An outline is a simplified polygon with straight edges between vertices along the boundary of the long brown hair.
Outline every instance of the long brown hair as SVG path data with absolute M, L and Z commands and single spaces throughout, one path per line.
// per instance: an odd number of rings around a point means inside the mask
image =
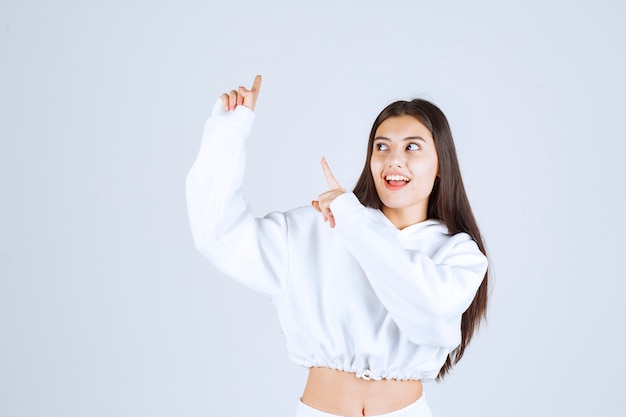
M 421 99 L 416 99 L 409 101 L 397 101 L 384 108 L 375 120 L 370 133 L 366 159 L 363 170 L 355 186 L 353 191 L 363 205 L 381 210 L 383 205 L 377 194 L 370 166 L 375 135 L 378 128 L 383 121 L 391 117 L 406 115 L 413 116 L 429 130 L 433 137 L 439 161 L 439 175 L 436 179 L 428 201 L 427 218 L 440 220 L 446 225 L 450 234 L 465 232 L 476 242 L 481 252 L 486 255 L 486 249 L 464 188 L 452 134 L 446 117 L 438 107 L 428 101 Z M 486 315 L 488 295 L 488 271 L 485 276 L 471 304 L 462 316 L 461 325 L 462 343 L 449 354 L 436 379 L 441 380 L 462 357 L 473 335 Z

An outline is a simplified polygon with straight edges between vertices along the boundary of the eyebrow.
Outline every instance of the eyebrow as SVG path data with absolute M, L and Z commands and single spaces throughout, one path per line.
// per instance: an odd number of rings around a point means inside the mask
M 426 141 L 423 137 L 419 136 L 411 136 L 403 139 L 402 140 L 402 141 L 419 140 L 424 141 L 422 142 L 426 143 Z M 374 140 L 378 140 L 389 141 L 391 142 L 391 139 L 388 138 L 383 136 L 377 136 L 379 137 L 375 137 Z

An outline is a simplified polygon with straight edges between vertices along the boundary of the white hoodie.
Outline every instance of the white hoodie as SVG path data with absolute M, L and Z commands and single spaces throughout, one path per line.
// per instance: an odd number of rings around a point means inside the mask
M 428 220 L 399 230 L 378 210 L 364 207 L 352 193 L 342 194 L 330 204 L 337 226 L 332 229 L 310 205 L 283 213 L 273 212 L 262 218 L 255 218 L 240 191 L 246 159 L 244 141 L 250 132 L 255 113 L 241 105 L 232 112 L 224 111 L 219 100 L 206 124 L 200 150 L 187 178 L 187 203 L 193 238 L 198 250 L 223 272 L 253 290 L 271 298 L 276 307 L 290 357 L 295 363 L 308 367 L 325 367 L 351 372 L 364 379 L 416 379 L 427 381 L 436 377 L 447 356 L 461 342 L 460 317 L 469 306 L 485 275 L 488 260 L 465 232 L 449 236 L 446 226 L 436 220 Z

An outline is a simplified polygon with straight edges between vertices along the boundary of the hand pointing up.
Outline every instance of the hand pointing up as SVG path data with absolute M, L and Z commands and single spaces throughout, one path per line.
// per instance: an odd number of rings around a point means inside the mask
M 334 176 L 325 158 L 322 158 L 321 163 L 322 169 L 327 181 L 329 188 L 329 190 L 319 195 L 317 200 L 312 200 L 312 206 L 323 215 L 324 221 L 328 221 L 331 228 L 335 226 L 335 220 L 331 210 L 330 209 L 330 205 L 335 198 L 347 191 L 342 188 Z
M 228 93 L 224 93 L 220 96 L 224 109 L 228 111 L 234 110 L 239 104 L 249 108 L 250 110 L 254 111 L 255 106 L 260 90 L 262 78 L 261 75 L 257 75 L 250 90 L 240 85 L 237 90 L 232 90 Z

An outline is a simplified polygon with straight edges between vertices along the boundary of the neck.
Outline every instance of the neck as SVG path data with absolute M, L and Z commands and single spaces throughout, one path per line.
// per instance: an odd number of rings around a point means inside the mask
M 425 208 L 416 210 L 404 209 L 396 209 L 383 206 L 382 212 L 391 222 L 394 226 L 400 230 L 412 225 L 423 221 L 427 219 L 427 213 Z

